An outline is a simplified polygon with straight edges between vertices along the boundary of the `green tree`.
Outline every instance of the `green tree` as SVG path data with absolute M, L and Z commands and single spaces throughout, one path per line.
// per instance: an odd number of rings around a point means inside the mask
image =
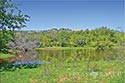
M 0 36 L 1 34 L 0 39 L 0 45 L 1 43 L 0 47 L 0 51 L 1 50 L 5 48 L 7 43 L 11 40 L 13 40 L 14 42 L 15 34 L 14 33 L 15 29 L 20 29 L 24 27 L 26 27 L 26 21 L 30 21 L 29 20 L 30 17 L 28 15 L 24 15 L 20 12 L 22 11 L 18 9 L 17 5 L 10 0 L 0 0 Z

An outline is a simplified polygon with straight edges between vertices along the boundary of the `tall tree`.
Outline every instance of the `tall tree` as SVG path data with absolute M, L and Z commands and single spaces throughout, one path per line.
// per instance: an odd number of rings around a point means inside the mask
M 21 11 L 22 10 L 19 10 L 17 6 L 19 6 L 13 2 L 11 1 L 13 0 L 0 0 L 0 32 L 2 32 L 1 38 L 0 39 L 0 43 L 5 42 L 6 40 L 5 46 L 8 41 L 8 38 L 5 37 L 10 37 L 10 39 L 14 41 L 14 33 L 15 29 L 20 29 L 24 27 L 26 27 L 26 21 L 30 21 L 29 20 L 30 17 L 27 15 L 22 14 Z M 0 45 L 0 49 L 2 49 L 4 46 L 1 47 Z M 10 35 L 11 36 L 6 36 L 6 35 Z

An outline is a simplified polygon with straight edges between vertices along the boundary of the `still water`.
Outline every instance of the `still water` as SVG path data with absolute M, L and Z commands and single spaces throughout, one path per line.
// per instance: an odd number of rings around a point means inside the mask
M 115 59 L 122 60 L 122 59 L 125 60 L 125 55 L 124 48 L 108 49 L 102 49 L 104 50 L 97 49 L 99 50 L 95 49 L 90 49 L 86 48 L 88 49 L 82 48 L 77 48 L 79 49 L 75 48 L 69 48 L 65 49 L 55 48 L 44 48 L 46 49 L 41 49 L 37 50 L 40 56 L 40 60 L 42 61 L 55 62 L 72 62 L 76 61 L 74 62 L 78 61 L 77 62 L 89 60 L 93 61 L 106 60 L 104 61 L 117 60 Z

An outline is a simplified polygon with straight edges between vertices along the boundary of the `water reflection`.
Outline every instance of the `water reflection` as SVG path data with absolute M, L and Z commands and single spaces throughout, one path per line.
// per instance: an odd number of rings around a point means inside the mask
M 108 61 L 112 60 L 121 59 L 119 58 L 120 56 L 122 60 L 123 58 L 121 57 L 124 57 L 125 51 L 124 53 L 122 48 L 122 50 L 118 48 L 116 49 L 106 49 L 102 50 L 92 49 L 82 49 L 84 48 L 78 49 L 73 49 L 75 48 L 71 49 L 57 49 L 59 48 L 55 49 L 51 48 L 52 49 L 48 48 L 50 49 L 46 48 L 48 49 L 44 49 L 36 50 L 39 52 L 40 56 L 40 60 L 43 61 L 47 61 L 52 62 L 56 61 L 61 62 L 71 62 L 78 61 L 76 62 L 81 61 L 88 61 L 86 60 L 96 61 L 103 60 Z

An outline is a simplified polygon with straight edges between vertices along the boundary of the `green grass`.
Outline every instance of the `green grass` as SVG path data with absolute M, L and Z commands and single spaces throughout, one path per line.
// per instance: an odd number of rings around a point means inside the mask
M 39 50 L 52 49 L 65 49 L 63 50 L 70 49 L 97 49 L 94 47 L 45 47 L 41 48 L 36 48 L 34 49 Z M 118 49 L 120 47 L 118 46 L 114 47 L 111 49 Z M 107 48 L 105 49 L 109 49 L 111 48 Z M 124 46 L 121 47 L 124 48 Z
M 72 50 L 77 49 L 75 50 L 80 49 L 96 49 L 92 47 L 90 48 L 91 47 L 86 48 L 82 47 L 46 47 L 44 48 L 36 48 L 36 50 L 70 50 L 70 49 Z
M 39 66 L 41 67 L 36 68 L 28 69 L 30 68 L 24 69 L 25 68 L 19 69 L 18 68 L 14 71 L 4 71 L 0 72 L 1 83 L 125 83 L 125 64 L 124 62 L 116 61 L 112 61 L 108 62 L 104 61 L 94 61 L 96 62 L 91 62 L 90 67 L 93 71 L 89 72 L 87 71 L 86 64 L 83 62 L 76 63 L 74 66 L 74 63 L 58 63 L 46 64 Z
M 0 51 L 0 58 L 7 58 L 15 56 L 11 54 L 9 54 L 1 53 Z
M 45 60 L 45 61 L 49 61 L 53 63 L 51 64 L 45 64 L 40 66 L 36 68 L 26 68 L 26 69 L 22 67 L 21 69 L 17 68 L 15 70 L 11 69 L 3 70 L 0 72 L 0 82 L 3 83 L 125 83 L 125 61 L 123 60 L 117 59 L 113 59 L 105 61 L 100 59 L 98 61 L 94 60 L 91 60 L 91 58 L 84 59 L 80 59 L 83 58 L 80 56 L 84 55 L 85 52 L 87 56 L 92 55 L 96 58 L 99 58 L 99 56 L 103 56 L 104 53 L 103 52 L 99 52 L 95 53 L 95 51 L 83 51 L 85 50 L 78 52 L 79 57 L 74 55 L 78 55 L 73 53 L 77 53 L 72 51 L 72 53 L 69 52 L 69 49 L 85 49 L 80 47 L 72 48 L 67 47 L 63 48 L 59 48 L 56 47 L 52 48 L 37 48 L 40 50 L 44 50 L 45 55 L 44 53 L 41 54 L 42 58 L 45 56 Z M 111 56 L 115 54 L 114 51 L 110 53 L 109 50 L 105 52 Z M 61 50 L 59 49 L 63 49 L 67 51 L 61 53 L 61 51 L 56 52 L 55 50 Z M 120 53 L 123 55 L 125 54 L 121 53 L 117 52 L 119 53 L 116 55 L 120 55 Z M 96 57 L 95 56 L 95 55 L 99 55 Z M 49 51 L 47 50 L 52 50 L 52 51 Z M 55 51 L 53 52 L 53 49 Z M 89 54 L 87 53 L 90 52 Z M 87 63 L 88 61 L 89 63 Z M 3 55 L 2 56 L 3 58 Z M 44 59 L 42 60 L 43 61 Z M 90 62 L 89 61 L 90 59 Z M 44 54 L 44 56 L 43 55 Z

